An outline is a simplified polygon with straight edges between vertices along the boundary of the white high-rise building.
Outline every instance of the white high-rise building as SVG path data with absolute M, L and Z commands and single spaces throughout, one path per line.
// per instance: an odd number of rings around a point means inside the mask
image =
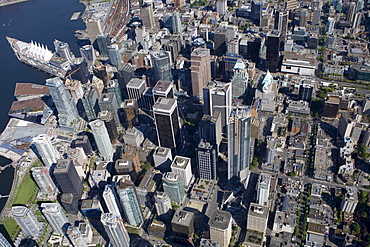
M 217 12 L 222 15 L 226 14 L 227 8 L 227 0 L 217 0 L 216 3 L 216 12 Z
M 32 176 L 39 188 L 42 193 L 49 194 L 54 194 L 57 192 L 57 188 L 52 179 L 50 175 L 50 172 L 48 167 L 35 167 L 31 169 L 32 173 Z
M 13 206 L 12 209 L 12 215 L 18 224 L 21 228 L 28 236 L 35 237 L 35 238 L 39 237 L 42 229 L 42 225 L 38 222 L 36 218 L 29 208 L 28 208 L 24 206 Z
M 104 200 L 109 212 L 119 216 L 122 217 L 122 209 L 120 206 L 118 197 L 113 186 L 108 184 L 108 185 L 105 186 L 105 191 L 104 189 L 103 196 Z
M 191 159 L 187 157 L 179 156 L 175 156 L 175 157 L 171 165 L 171 171 L 174 173 L 178 174 L 183 182 L 184 187 L 186 188 L 188 187 L 190 182 L 191 182 L 192 176 L 191 163 Z
M 271 178 L 271 175 L 266 173 L 261 173 L 258 180 L 257 185 L 257 203 L 261 205 L 268 206 L 269 191 Z
M 0 246 L 3 247 L 12 247 L 12 246 L 4 236 L 0 233 Z
M 122 219 L 118 216 L 113 213 L 103 213 L 101 217 L 101 221 L 109 238 L 110 242 L 113 247 L 129 247 L 130 245 L 130 238 L 128 234 Z
M 232 234 L 232 217 L 230 212 L 220 210 L 216 210 L 213 215 L 209 222 L 210 230 L 210 239 L 219 243 L 221 247 L 225 247 L 229 246 Z
M 171 200 L 168 196 L 166 192 L 157 192 L 154 198 L 155 200 L 155 206 L 157 211 L 157 215 L 160 216 L 165 214 L 172 210 Z
M 31 142 L 31 146 L 36 155 L 41 158 L 41 159 L 45 166 L 50 167 L 54 164 L 56 164 L 58 159 L 60 158 L 60 154 L 55 149 L 52 144 L 48 135 L 44 134 L 43 135 L 39 135 L 33 138 Z
M 106 161 L 111 161 L 113 157 L 114 150 L 111 143 L 108 132 L 105 126 L 104 121 L 99 120 L 95 120 L 89 123 L 89 124 L 92 130 L 94 138 L 100 154 Z
M 326 34 L 331 35 L 333 34 L 334 30 L 335 23 L 335 19 L 330 17 L 329 17 L 327 21 L 327 27 Z
M 52 228 L 54 232 L 55 232 L 61 235 L 65 235 L 69 226 L 69 222 L 65 214 L 64 213 L 62 208 L 59 203 L 43 203 L 41 204 L 42 212 L 43 214 Z
M 88 245 L 80 232 L 78 227 L 74 227 L 70 226 L 67 231 L 68 236 L 70 240 L 73 245 L 73 246 L 84 247 L 88 247 Z

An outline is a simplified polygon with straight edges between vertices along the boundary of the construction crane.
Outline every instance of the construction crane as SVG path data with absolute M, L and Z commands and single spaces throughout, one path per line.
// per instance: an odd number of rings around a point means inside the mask
M 78 68 L 69 73 L 66 77 L 66 79 L 72 80 L 71 75 L 72 75 L 77 72 L 77 71 L 81 69 L 82 68 Z

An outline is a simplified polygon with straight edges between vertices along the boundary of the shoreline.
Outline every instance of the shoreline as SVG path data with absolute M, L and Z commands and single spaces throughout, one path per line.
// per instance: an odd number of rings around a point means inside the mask
M 1 7 L 14 4 L 24 2 L 29 0 L 12 0 L 9 2 L 5 1 L 7 0 L 4 0 L 0 1 L 0 7 Z

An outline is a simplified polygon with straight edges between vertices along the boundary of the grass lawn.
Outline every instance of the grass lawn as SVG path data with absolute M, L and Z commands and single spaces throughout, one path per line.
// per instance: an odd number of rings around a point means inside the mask
M 16 204 L 21 204 L 26 205 L 29 201 L 33 201 L 37 192 L 38 192 L 38 188 L 37 186 L 32 179 L 30 175 L 31 174 L 27 174 L 18 188 L 16 192 L 16 195 L 14 201 L 13 200 L 13 205 Z
M 3 222 L 4 226 L 10 237 L 14 240 L 17 235 L 19 228 L 15 220 L 11 218 L 7 219 Z

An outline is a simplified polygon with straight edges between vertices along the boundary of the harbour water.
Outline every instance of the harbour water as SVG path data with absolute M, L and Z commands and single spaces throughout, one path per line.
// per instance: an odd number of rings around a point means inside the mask
M 18 61 L 14 54 L 5 37 L 8 36 L 27 42 L 32 40 L 46 45 L 50 50 L 54 52 L 53 40 L 56 39 L 69 43 L 71 50 L 76 56 L 80 56 L 76 38 L 74 36 L 74 30 L 85 29 L 85 25 L 81 19 L 71 21 L 70 19 L 74 12 L 83 12 L 84 5 L 75 0 L 31 0 L 21 3 L 0 7 L 0 97 L 1 101 L 0 112 L 0 131 L 2 132 L 6 126 L 8 121 L 8 111 L 14 99 L 13 95 L 16 83 L 27 82 L 41 84 L 45 84 L 45 79 L 49 78 L 50 76 Z M 14 168 L 6 168 L 0 175 L 0 195 L 6 195 L 10 192 L 14 172 Z M 11 162 L 11 161 L 0 156 L 0 165 L 3 166 Z M 4 198 L 0 200 L 0 212 L 7 200 Z

